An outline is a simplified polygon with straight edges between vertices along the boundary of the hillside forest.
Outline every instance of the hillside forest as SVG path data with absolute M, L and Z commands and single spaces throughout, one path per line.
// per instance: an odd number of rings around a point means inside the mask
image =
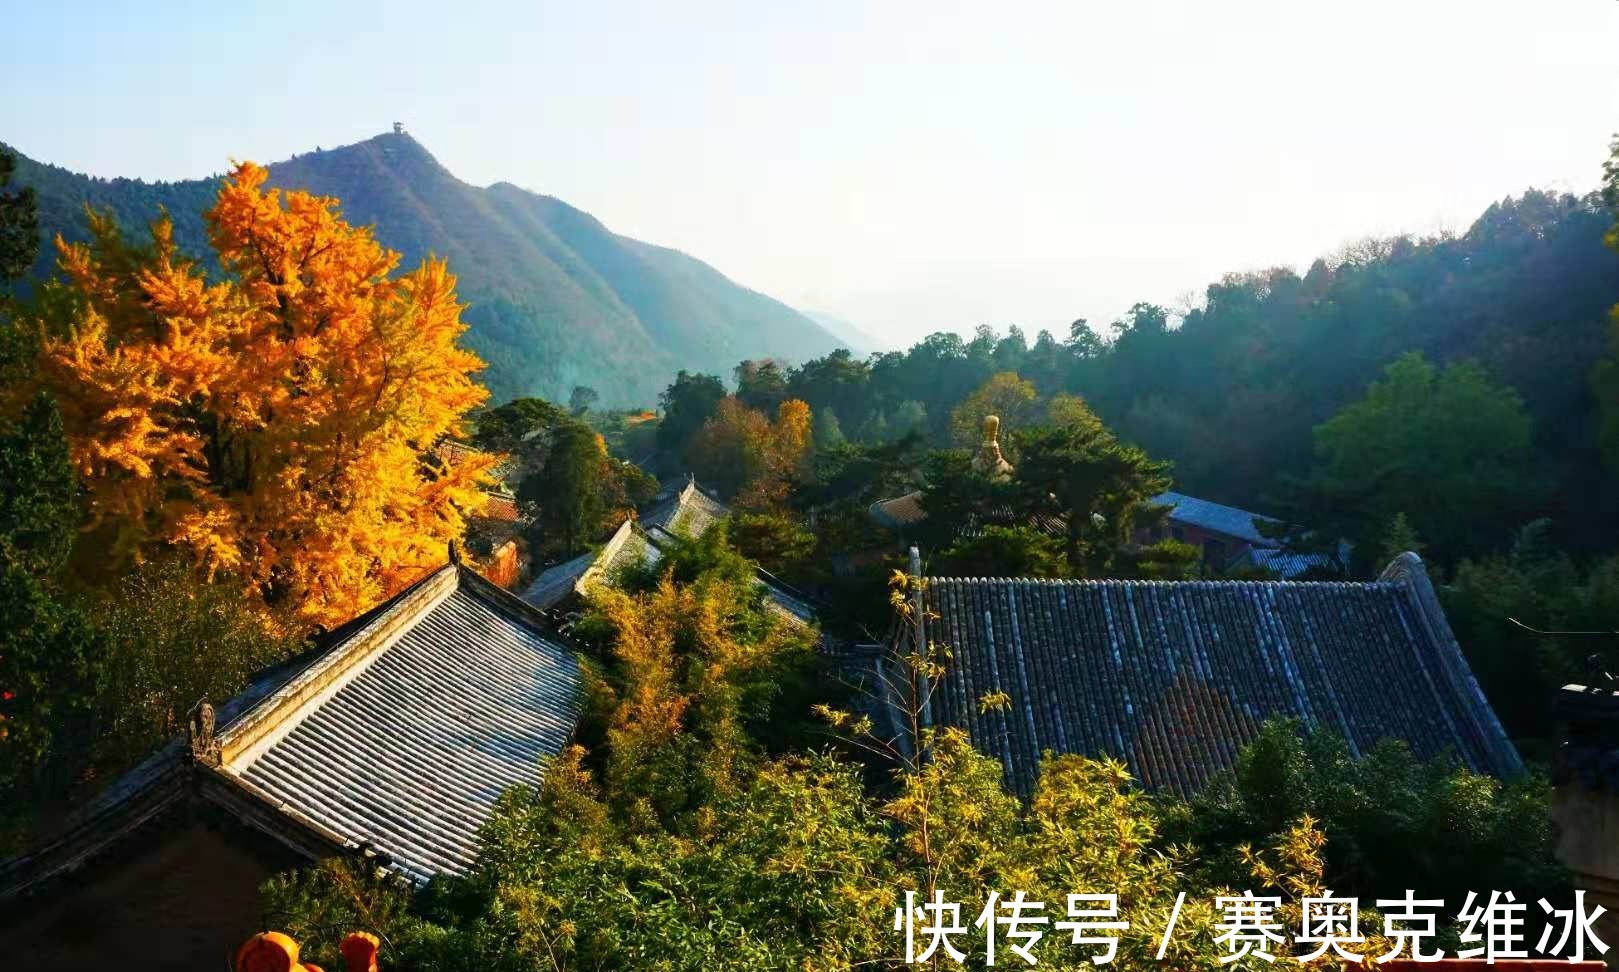
M 1523 900 L 1571 898 L 1549 814 L 1550 690 L 1601 666 L 1607 643 L 1554 632 L 1614 629 L 1619 583 L 1619 142 L 1597 194 L 1527 192 L 1492 205 L 1464 234 L 1360 241 L 1307 267 L 1231 273 L 1186 308 L 1140 302 L 1118 320 L 1028 336 L 1020 327 L 934 334 L 903 352 L 736 355 L 733 367 L 667 368 L 637 408 L 599 388 L 601 373 L 559 369 L 543 385 L 482 382 L 494 357 L 546 354 L 473 320 L 459 288 L 468 260 L 426 256 L 345 215 L 348 199 L 285 188 L 274 172 L 246 162 L 145 226 L 98 210 L 41 254 L 40 231 L 61 217 L 8 153 L 0 165 L 0 848 L 23 849 L 184 726 L 196 699 L 222 698 L 441 564 L 452 541 L 477 548 L 467 527 L 497 492 L 519 506 L 531 573 L 593 549 L 659 490 L 692 478 L 732 507 L 721 524 L 593 594 L 574 628 L 587 678 L 576 743 L 548 767 L 542 786 L 504 795 L 472 873 L 414 889 L 337 858 L 275 877 L 263 888 L 267 907 L 329 968 L 340 929 L 375 929 L 389 969 L 900 969 L 886 920 L 905 890 L 973 895 L 1016 886 L 1054 901 L 1076 887 L 1116 889 L 1137 923 L 1120 937 L 1116 965 L 1163 968 L 1153 933 L 1189 893 L 1169 968 L 1221 969 L 1212 896 L 1223 887 L 1275 891 L 1295 927 L 1303 896 L 1511 889 Z M 1144 792 L 1115 759 L 1049 755 L 1030 799 L 1008 793 L 999 766 L 955 730 L 923 730 L 916 753 L 886 749 L 801 630 L 765 609 L 756 567 L 816 600 L 825 631 L 874 642 L 905 617 L 914 584 L 903 546 L 919 546 L 933 575 L 1246 579 L 1160 532 L 1168 489 L 1270 515 L 1278 543 L 1321 558 L 1315 576 L 1366 579 L 1407 549 L 1426 560 L 1470 664 L 1533 771 L 1502 781 L 1388 742 L 1363 755 L 1292 723 L 1268 723 L 1228 772 L 1191 800 Z M 872 504 L 912 494 L 926 518 L 902 535 L 872 518 Z M 975 460 L 989 415 L 999 418 L 1007 475 L 990 477 Z M 1052 968 L 1094 967 L 1053 936 L 1038 954 Z M 919 650 L 903 661 L 922 674 L 950 661 Z

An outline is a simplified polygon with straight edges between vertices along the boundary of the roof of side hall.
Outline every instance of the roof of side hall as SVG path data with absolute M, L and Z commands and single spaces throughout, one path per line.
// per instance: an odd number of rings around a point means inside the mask
M 117 783 L 49 843 L 0 865 L 0 898 L 25 891 L 55 874 L 72 870 L 171 805 L 192 797 L 207 800 L 310 858 L 363 847 L 412 881 L 468 870 L 474 859 L 480 830 L 502 792 L 514 785 L 540 783 L 542 758 L 560 753 L 575 729 L 580 681 L 577 657 L 536 610 L 457 563 L 452 562 L 331 635 L 327 644 L 297 665 L 281 667 L 217 710 L 218 731 L 209 717 L 191 729 L 190 740 L 168 745 Z
M 1239 751 L 1270 717 L 1293 717 L 1343 736 L 1354 753 L 1364 753 L 1385 737 L 1403 740 L 1422 758 L 1451 754 L 1474 770 L 1509 776 L 1522 770 L 1518 756 L 1480 690 L 1447 624 L 1419 558 L 1406 553 L 1371 583 L 1067 581 L 1062 580 L 929 578 L 924 589 L 923 639 L 952 649 L 948 670 L 929 691 L 924 713 L 933 723 L 962 726 L 979 749 L 999 759 L 1014 791 L 1031 792 L 1043 751 L 1121 758 L 1145 787 L 1190 796 L 1216 774 L 1233 766 Z M 980 699 L 999 690 L 1011 698 L 1007 706 L 982 708 Z
M 1242 509 L 1168 490 L 1152 499 L 1154 505 L 1172 507 L 1169 515 L 1172 520 L 1220 533 L 1259 545 L 1271 545 L 1276 542 L 1267 538 L 1256 528 L 1255 521 L 1275 523 L 1274 519 Z
M 650 530 L 655 527 L 690 538 L 701 536 L 715 522 L 727 516 L 729 511 L 725 504 L 696 484 L 694 480 L 689 480 L 682 488 L 668 487 L 640 511 L 639 519 L 643 528 Z

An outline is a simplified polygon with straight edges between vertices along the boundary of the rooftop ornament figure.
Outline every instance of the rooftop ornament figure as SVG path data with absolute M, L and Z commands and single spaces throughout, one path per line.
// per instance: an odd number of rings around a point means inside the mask
M 1009 479 L 1013 471 L 1012 465 L 1004 458 L 998 439 L 1000 420 L 996 415 L 985 416 L 983 425 L 984 438 L 972 462 L 972 468 L 977 472 L 997 482 L 1003 482 Z

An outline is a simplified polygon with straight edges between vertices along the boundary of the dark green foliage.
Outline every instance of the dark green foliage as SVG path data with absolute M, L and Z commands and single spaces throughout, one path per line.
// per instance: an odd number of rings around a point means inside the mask
M 569 400 L 569 408 L 575 416 L 582 416 L 592 408 L 600 399 L 600 395 L 595 389 L 581 385 L 576 385 L 571 392 Z
M 106 678 L 104 664 L 107 643 L 85 615 L 44 581 L 16 563 L 0 557 L 0 844 L 8 843 L 9 832 L 24 824 L 39 806 L 60 797 L 92 755 L 97 696 Z
M 40 803 L 58 798 L 91 755 L 98 694 L 105 680 L 105 641 L 83 613 L 64 596 L 56 580 L 71 550 L 77 520 L 73 478 L 55 404 L 42 393 L 33 400 L 11 428 L 0 427 L 0 809 L 0 843 L 7 843 Z
M 11 431 L 0 431 L 0 558 L 39 577 L 51 577 L 65 564 L 72 548 L 78 514 L 67 445 L 57 408 L 47 393 L 41 391 L 21 414 Z
M 546 545 L 565 555 L 576 553 L 595 535 L 607 510 L 603 487 L 609 478 L 608 459 L 596 433 L 586 425 L 569 421 L 555 430 L 542 468 L 528 473 L 522 480 L 517 493 L 518 499 L 540 511 L 537 521 Z
M 657 429 L 657 443 L 660 451 L 667 457 L 680 457 L 702 426 L 715 412 L 726 393 L 723 385 L 717 376 L 702 374 L 693 374 L 682 370 L 660 396 L 660 405 L 664 415 Z
M 1408 552 L 1420 555 L 1426 546 L 1420 539 L 1417 532 L 1403 512 L 1397 512 L 1389 522 L 1381 536 L 1378 559 L 1383 564 L 1389 564 L 1402 554 Z
M 1610 310 L 1608 355 L 1598 362 L 1591 375 L 1591 386 L 1598 403 L 1599 421 L 1599 441 L 1602 457 L 1609 471 L 1619 477 L 1619 303 Z M 1612 213 L 1619 215 L 1619 138 L 1612 143 L 1610 156 L 1604 165 L 1603 199 Z M 1619 221 L 1608 229 L 1604 241 L 1611 250 L 1619 251 Z
M 1157 577 L 1184 575 L 1196 553 L 1183 545 L 1160 545 L 1141 552 L 1132 546 L 1137 532 L 1158 524 L 1164 512 L 1149 501 L 1169 486 L 1168 464 L 1151 459 L 1141 449 L 1119 442 L 1101 423 L 1091 420 L 1025 428 L 1012 434 L 1020 458 L 1010 478 L 998 482 L 973 469 L 971 455 L 962 449 L 932 452 L 925 466 L 922 505 L 929 516 L 916 532 L 931 550 L 953 551 L 945 559 L 971 576 L 985 576 L 984 570 L 973 570 L 967 558 L 975 551 L 1004 566 L 1019 562 L 1045 564 L 1046 543 L 1035 549 L 1026 547 L 1036 533 L 1051 534 L 1066 566 L 1054 575 L 1049 565 L 1040 572 L 1047 576 L 1106 577 L 1137 576 L 1138 561 Z M 982 543 L 974 542 L 989 525 L 1008 529 Z
M 1120 557 L 1138 529 L 1150 527 L 1162 516 L 1149 501 L 1170 486 L 1169 463 L 1151 459 L 1143 450 L 1120 442 L 1100 424 L 1069 423 L 1055 426 L 1037 427 L 1014 434 L 1020 456 L 1015 478 L 1021 508 L 1036 516 L 1064 518 L 1067 524 L 1065 551 L 1070 566 L 1078 576 L 1115 576 L 1122 565 Z
M 822 451 L 834 450 L 846 445 L 847 441 L 835 412 L 830 409 L 815 413 L 813 431 L 814 444 L 817 450 Z
M 807 358 L 839 344 L 829 333 L 791 308 L 733 282 L 708 265 L 677 251 L 617 236 L 588 214 L 557 200 L 502 183 L 479 189 L 458 180 L 407 134 L 385 134 L 351 146 L 307 154 L 269 166 L 272 184 L 337 197 L 349 223 L 374 226 L 380 242 L 401 252 L 410 267 L 431 253 L 447 259 L 468 307 L 466 344 L 490 365 L 482 376 L 497 401 L 535 393 L 563 401 L 576 384 L 599 389 L 610 406 L 647 403 L 678 367 L 720 372 L 743 354 Z M 218 178 L 168 183 L 89 178 L 19 157 L 16 182 L 38 194 L 40 229 L 45 237 L 84 238 L 84 205 L 109 210 L 126 229 L 142 229 L 162 205 L 173 215 L 177 245 L 193 254 L 204 252 L 201 213 L 214 200 Z M 44 278 L 54 258 L 46 253 L 34 265 L 35 276 Z
M 1549 522 L 1538 521 L 1525 527 L 1509 552 L 1461 562 L 1440 593 L 1449 620 L 1497 714 L 1528 755 L 1551 756 L 1546 747 L 1554 728 L 1548 700 L 1556 689 L 1567 682 L 1591 683 L 1595 671 L 1613 670 L 1612 639 L 1539 637 L 1511 620 L 1541 631 L 1612 631 L 1619 616 L 1619 557 L 1608 557 L 1583 569 L 1558 548 Z
M 567 415 L 561 408 L 541 398 L 527 397 L 514 400 L 479 413 L 475 422 L 474 444 L 485 452 L 510 454 L 522 461 L 543 456 L 548 449 L 555 429 L 566 423 Z
M 276 630 L 239 589 L 220 583 L 199 581 L 190 565 L 172 557 L 145 562 L 117 581 L 111 589 L 86 604 L 107 643 L 105 686 L 98 701 L 102 736 L 96 762 L 113 771 L 132 764 L 167 739 L 182 731 L 190 709 L 203 697 L 218 703 L 237 694 L 257 671 L 288 658 L 299 649 L 299 641 Z
M 738 551 L 772 573 L 784 575 L 805 564 L 813 555 L 816 548 L 816 537 L 788 515 L 781 513 L 740 513 L 731 517 L 728 526 L 731 539 Z
M 767 415 L 775 415 L 778 405 L 787 398 L 787 371 L 784 365 L 775 359 L 742 361 L 734 370 L 736 385 L 736 397 L 746 405 Z
M 935 576 L 1003 577 L 1064 577 L 1069 571 L 1060 540 L 1028 526 L 992 526 L 984 528 L 978 536 L 960 539 L 930 560 L 927 568 Z
M 14 174 L 17 159 L 11 154 L 0 148 L 0 288 L 24 275 L 34 263 L 39 246 L 39 227 L 35 191 L 31 186 L 12 191 L 8 190 Z
M 1265 846 L 1303 813 L 1316 818 L 1326 836 L 1326 885 L 1340 896 L 1359 896 L 1364 903 L 1377 897 L 1402 897 L 1408 887 L 1423 896 L 1459 901 L 1480 888 L 1515 892 L 1518 900 L 1564 899 L 1569 891 L 1567 873 L 1554 857 L 1556 834 L 1549 815 L 1550 785 L 1542 776 L 1507 782 L 1470 772 L 1443 759 L 1425 763 L 1414 758 L 1405 744 L 1388 740 L 1356 759 L 1339 736 L 1322 731 L 1302 738 L 1295 723 L 1272 720 L 1243 751 L 1233 772 L 1215 781 L 1189 805 L 1167 835 L 1172 840 L 1189 840 L 1203 850 L 1212 881 L 1240 883 L 1246 873 L 1236 850 L 1242 843 Z

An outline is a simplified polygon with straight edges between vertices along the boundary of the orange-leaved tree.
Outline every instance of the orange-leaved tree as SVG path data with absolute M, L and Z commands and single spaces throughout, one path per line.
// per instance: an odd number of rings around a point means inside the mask
M 463 514 L 476 507 L 491 457 L 457 452 L 453 461 L 434 456 L 435 441 L 460 431 L 463 416 L 487 396 L 471 376 L 482 362 L 456 344 L 465 327 L 447 264 L 431 257 L 414 271 L 395 275 L 401 256 L 378 245 L 370 230 L 345 224 L 333 198 L 264 189 L 266 170 L 245 162 L 227 179 L 205 220 L 223 273 L 211 281 L 175 249 L 167 216 L 153 223 L 151 246 L 130 246 L 109 218 L 92 215 L 90 244 L 58 243 L 62 280 L 45 299 L 39 374 L 60 403 L 74 463 L 88 497 L 89 533 L 106 539 L 112 565 L 168 545 L 188 552 L 209 576 L 236 576 L 268 604 L 311 624 L 346 620 L 444 560 L 447 542 L 463 535 Z
M 720 401 L 715 412 L 703 425 L 688 448 L 686 457 L 696 476 L 733 498 L 745 510 L 771 509 L 785 501 L 791 477 L 805 461 L 810 451 L 812 417 L 809 405 L 793 398 L 779 403 L 775 422 L 730 395 Z

